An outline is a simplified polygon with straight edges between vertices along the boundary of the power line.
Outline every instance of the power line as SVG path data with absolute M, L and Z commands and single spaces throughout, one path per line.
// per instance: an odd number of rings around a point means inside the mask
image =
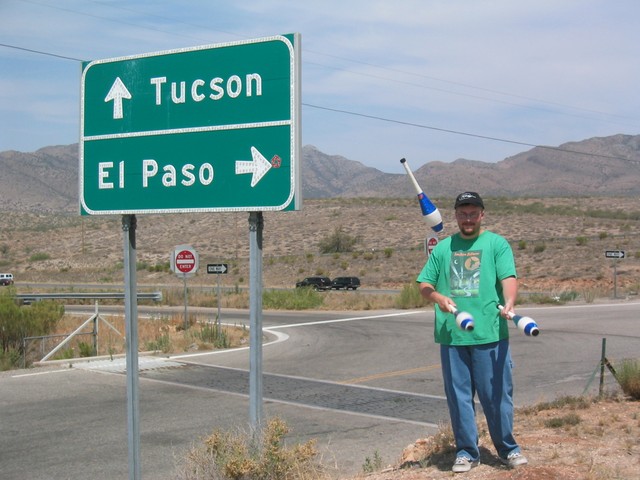
M 391 123 L 436 131 L 475 138 L 529 147 L 546 149 L 560 152 L 584 155 L 593 157 L 623 160 L 627 160 L 626 158 L 601 154 L 584 152 L 563 148 L 540 145 L 519 141 L 490 136 L 460 131 L 410 122 L 345 110 L 304 103 L 303 101 L 302 105 L 308 107 L 326 111 L 376 120 Z M 43 51 L 8 44 L 0 43 L 0 46 L 57 58 L 81 62 L 85 60 Z
M 29 52 L 58 58 L 68 60 L 83 62 L 84 60 L 73 57 L 66 56 L 42 51 L 8 44 L 0 43 L 0 46 Z
M 536 148 L 546 149 L 560 152 L 584 155 L 594 157 L 621 160 L 629 160 L 623 157 L 579 151 L 565 148 L 541 145 L 489 136 L 431 126 L 410 122 L 392 119 L 361 113 L 321 106 L 306 103 L 302 103 L 303 106 L 349 115 L 361 117 L 381 121 L 420 128 L 447 133 L 500 142 Z

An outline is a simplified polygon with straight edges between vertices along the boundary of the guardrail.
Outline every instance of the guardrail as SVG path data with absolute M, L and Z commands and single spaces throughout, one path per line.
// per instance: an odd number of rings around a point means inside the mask
M 78 292 L 74 293 L 38 293 L 16 294 L 16 298 L 20 299 L 25 303 L 34 303 L 32 302 L 48 299 L 62 299 L 66 300 L 75 299 L 88 299 L 92 300 L 107 299 L 124 299 L 125 295 L 124 292 L 99 292 L 87 293 Z M 156 292 L 137 292 L 137 296 L 138 300 L 145 299 L 150 299 L 158 302 L 162 300 L 163 296 L 161 291 Z

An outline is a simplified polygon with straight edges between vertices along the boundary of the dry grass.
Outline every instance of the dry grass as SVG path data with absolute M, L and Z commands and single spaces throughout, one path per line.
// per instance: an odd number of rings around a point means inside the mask
M 429 231 L 422 220 L 415 199 L 329 199 L 306 201 L 304 209 L 298 212 L 265 212 L 263 281 L 266 288 L 291 288 L 297 280 L 310 275 L 342 276 L 353 275 L 361 277 L 363 288 L 397 289 L 413 281 L 424 262 L 423 242 Z M 512 243 L 519 271 L 521 290 L 543 292 L 553 295 L 572 290 L 581 294 L 596 291 L 610 297 L 613 288 L 612 261 L 604 258 L 604 250 L 625 249 L 628 258 L 618 263 L 618 293 L 623 296 L 635 293 L 640 289 L 640 220 L 589 216 L 588 210 L 634 212 L 638 207 L 636 198 L 560 199 L 487 200 L 486 227 L 506 236 Z M 116 216 L 81 218 L 77 216 L 43 215 L 5 212 L 0 217 L 0 270 L 14 273 L 17 282 L 45 282 L 121 284 L 123 280 L 121 219 Z M 216 276 L 206 274 L 206 263 L 228 263 L 231 271 L 220 279 L 223 287 L 247 287 L 249 280 L 248 243 L 248 215 L 244 213 L 139 215 L 137 235 L 138 284 L 181 286 L 181 281 L 164 269 L 169 261 L 169 254 L 176 245 L 188 243 L 199 253 L 201 269 L 188 284 L 216 286 Z M 346 233 L 359 238 L 355 252 L 324 255 L 319 254 L 319 243 L 340 226 Z M 568 213 L 516 213 L 509 206 L 536 202 Z M 440 200 L 440 206 L 448 235 L 455 230 L 450 200 Z
M 505 467 L 496 456 L 484 423 L 480 422 L 481 465 L 470 472 L 459 476 L 471 480 L 555 480 L 578 479 L 591 480 L 640 479 L 640 402 L 619 398 L 608 398 L 600 400 L 585 400 L 569 401 L 565 399 L 516 411 L 515 434 L 530 464 L 511 470 Z M 412 453 L 413 467 L 400 468 L 403 459 L 393 468 L 367 476 L 367 480 L 407 480 L 452 478 L 451 467 L 455 456 L 450 429 L 444 428 L 433 437 L 419 440 L 405 450 L 405 454 Z
M 218 330 L 214 319 L 203 316 L 189 315 L 189 328 L 185 331 L 183 315 L 164 315 L 156 318 L 139 317 L 138 325 L 139 350 L 163 353 L 180 353 L 190 351 L 206 351 L 218 348 L 231 348 L 246 345 L 249 340 L 249 330 L 242 325 L 232 326 L 224 325 Z M 97 322 L 97 356 L 123 355 L 126 350 L 124 317 L 120 315 L 100 315 L 99 321 L 88 323 L 77 336 L 60 349 L 52 359 L 66 359 L 87 356 L 93 353 L 94 329 Z M 65 315 L 58 324 L 54 334 L 62 337 L 30 340 L 27 346 L 28 355 L 27 364 L 38 361 L 47 353 L 54 349 L 63 339 L 62 335 L 67 335 L 77 330 L 88 318 L 80 317 L 76 315 Z

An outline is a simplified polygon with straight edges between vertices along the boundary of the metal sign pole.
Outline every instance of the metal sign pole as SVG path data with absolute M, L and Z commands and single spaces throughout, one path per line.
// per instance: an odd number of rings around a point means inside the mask
M 262 250 L 263 216 L 262 212 L 250 212 L 249 221 L 250 245 L 250 381 L 249 385 L 250 397 L 250 424 L 254 433 L 257 433 L 262 421 L 262 401 L 263 397 L 262 388 Z
M 184 329 L 185 333 L 187 331 L 189 327 L 188 314 L 188 303 L 187 282 L 187 275 L 183 273 L 184 300 Z
M 125 300 L 126 348 L 127 405 L 128 448 L 129 474 L 129 480 L 137 480 L 141 479 L 140 468 L 140 447 L 138 377 L 138 340 L 136 263 L 136 238 L 135 234 L 137 221 L 135 215 L 122 215 L 122 222 L 124 245 Z
M 215 276 L 217 276 L 217 320 L 218 336 L 220 336 L 221 332 L 221 298 L 220 277 L 220 273 L 219 273 Z

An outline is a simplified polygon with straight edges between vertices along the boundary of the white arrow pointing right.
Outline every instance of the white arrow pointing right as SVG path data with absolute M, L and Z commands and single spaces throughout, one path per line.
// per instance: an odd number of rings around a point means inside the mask
M 253 161 L 236 161 L 235 168 L 236 175 L 250 173 L 252 174 L 251 187 L 255 187 L 265 174 L 271 169 L 272 165 L 253 145 L 251 148 L 252 157 Z

